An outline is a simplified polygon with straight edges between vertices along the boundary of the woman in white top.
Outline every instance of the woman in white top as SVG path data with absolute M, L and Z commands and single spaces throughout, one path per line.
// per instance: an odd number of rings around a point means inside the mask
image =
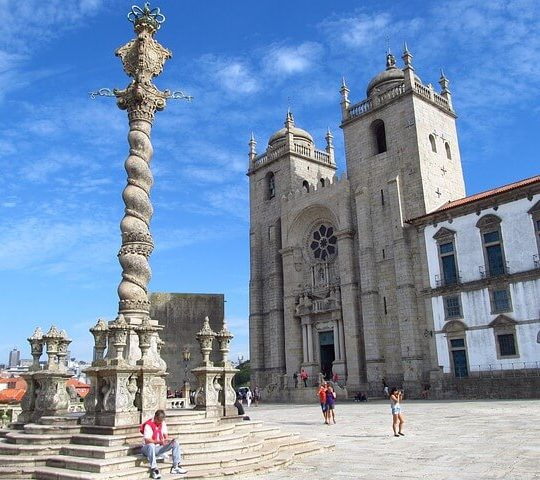
M 392 416 L 393 421 L 392 424 L 394 435 L 395 437 L 404 436 L 402 432 L 404 421 L 401 411 L 401 407 L 400 402 L 403 396 L 403 392 L 398 390 L 396 387 L 392 387 L 390 394 L 390 397 Z

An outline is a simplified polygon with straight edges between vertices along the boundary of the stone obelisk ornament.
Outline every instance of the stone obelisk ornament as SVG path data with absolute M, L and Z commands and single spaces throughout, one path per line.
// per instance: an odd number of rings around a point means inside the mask
M 153 180 L 150 164 L 153 152 L 150 136 L 155 113 L 165 108 L 167 98 L 192 100 L 181 92 L 160 91 L 152 82 L 153 78 L 162 73 L 165 61 L 173 55 L 153 38 L 165 19 L 158 8 L 152 9 L 147 2 L 143 8 L 133 6 L 127 17 L 134 24 L 135 38 L 117 50 L 116 55 L 121 59 L 125 72 L 132 80 L 124 90 L 99 89 L 90 96 L 116 96 L 118 107 L 128 112 L 129 126 L 129 154 L 125 162 L 127 182 L 122 195 L 125 206 L 124 216 L 120 225 L 122 243 L 118 256 L 122 271 L 122 279 L 118 287 L 119 305 L 117 318 L 107 324 L 101 319 L 91 330 L 95 340 L 94 362 L 86 372 L 92 386 L 85 400 L 86 415 L 81 419 L 81 424 L 113 427 L 134 424 L 152 415 L 156 409 L 166 407 L 166 366 L 159 354 L 160 339 L 158 322 L 149 318 L 150 305 L 147 288 L 151 275 L 149 259 L 154 246 L 150 230 L 150 223 L 153 211 L 150 196 Z
M 162 72 L 165 61 L 171 57 L 172 53 L 157 42 L 153 37 L 165 19 L 157 7 L 151 10 L 148 3 L 142 9 L 134 5 L 127 17 L 133 23 L 137 37 L 118 49 L 115 54 L 121 58 L 126 74 L 133 79 L 125 90 L 114 90 L 119 108 L 127 110 L 129 121 L 129 131 L 128 138 L 130 150 L 125 166 L 128 178 L 123 194 L 125 213 L 120 226 L 122 237 L 122 245 L 118 255 L 122 270 L 122 279 L 118 287 L 119 303 L 119 313 L 144 317 L 148 315 L 150 306 L 147 288 L 151 275 L 151 269 L 148 260 L 154 246 L 150 230 L 150 222 L 153 210 L 150 198 L 150 192 L 153 182 L 150 164 L 153 152 L 150 135 L 155 113 L 164 109 L 169 92 L 158 90 L 152 82 L 153 78 Z

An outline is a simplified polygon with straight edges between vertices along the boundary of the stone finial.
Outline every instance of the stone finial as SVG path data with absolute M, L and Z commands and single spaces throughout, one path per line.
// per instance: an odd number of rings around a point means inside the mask
M 390 48 L 388 48 L 386 58 L 386 70 L 396 68 L 396 61 L 394 55 L 391 53 Z
M 57 352 L 58 360 L 58 364 L 60 369 L 65 370 L 67 367 L 67 357 L 69 344 L 72 343 L 72 340 L 68 338 L 67 332 L 64 330 L 60 331 L 61 337 L 59 340 L 58 353 Z
M 329 126 L 325 137 L 327 144 L 325 149 L 329 156 L 330 161 L 331 163 L 335 163 L 334 155 L 333 136 L 332 132 L 331 132 Z
M 249 156 L 250 162 L 253 161 L 257 154 L 256 153 L 256 147 L 257 143 L 254 136 L 253 132 L 251 132 L 251 134 L 250 139 L 248 144 L 249 146 Z
M 441 67 L 440 73 L 440 77 L 438 82 L 441 87 L 441 92 L 444 93 L 449 92 L 448 85 L 449 87 L 449 81 L 445 75 L 445 74 L 442 68 Z
M 93 362 L 99 362 L 103 360 L 104 356 L 104 352 L 107 346 L 108 328 L 106 322 L 102 319 L 98 319 L 96 325 L 89 330 L 94 338 L 94 355 Z
M 449 83 L 450 83 L 448 79 L 445 75 L 443 70 L 441 68 L 441 74 L 440 78 L 438 82 L 441 87 L 441 96 L 447 100 L 448 101 L 448 105 L 451 110 L 453 110 L 452 99 L 451 93 L 449 89 Z
M 136 363 L 142 364 L 146 364 L 148 360 L 148 351 L 151 345 L 151 340 L 154 334 L 157 330 L 157 328 L 151 325 L 150 316 L 145 316 L 142 321 L 141 324 L 134 328 L 137 334 L 139 339 L 139 347 L 141 351 L 141 359 Z
M 402 58 L 404 62 L 406 68 L 412 69 L 412 60 L 413 56 L 409 50 L 406 42 L 404 42 Z
M 211 328 L 209 322 L 209 318 L 207 315 L 204 320 L 202 329 L 196 334 L 196 338 L 200 345 L 201 353 L 203 357 L 202 365 L 206 366 L 210 366 L 213 364 L 210 361 L 209 357 L 212 350 L 212 344 L 216 334 Z
M 228 366 L 230 363 L 228 359 L 229 347 L 230 342 L 234 337 L 232 333 L 228 330 L 227 325 L 224 319 L 223 325 L 220 331 L 216 335 L 217 340 L 219 345 L 219 349 L 221 353 L 222 357 L 221 361 L 223 366 Z
M 58 370 L 58 353 L 60 345 L 60 340 L 62 339 L 62 335 L 60 331 L 56 326 L 52 325 L 48 332 L 43 336 L 43 340 L 46 345 L 46 352 L 48 356 L 47 363 L 47 370 L 52 370 L 50 371 Z
M 287 129 L 288 130 L 294 127 L 294 118 L 290 108 L 288 108 L 285 121 L 284 124 Z
M 40 327 L 37 327 L 32 335 L 27 340 L 30 344 L 31 348 L 31 352 L 33 359 L 33 363 L 31 369 L 33 371 L 40 369 L 40 359 L 43 352 L 43 347 L 44 343 L 43 338 L 43 333 Z
M 119 314 L 115 320 L 109 324 L 109 345 L 112 345 L 114 349 L 113 358 L 113 362 L 117 364 L 124 363 L 123 355 L 125 346 L 127 345 L 127 338 L 130 328 L 123 314 Z
M 344 120 L 348 118 L 349 114 L 348 110 L 350 105 L 349 96 L 350 91 L 346 84 L 345 79 L 346 78 L 342 77 L 342 81 L 340 89 L 341 99 L 341 103 L 340 101 L 342 112 L 342 120 Z

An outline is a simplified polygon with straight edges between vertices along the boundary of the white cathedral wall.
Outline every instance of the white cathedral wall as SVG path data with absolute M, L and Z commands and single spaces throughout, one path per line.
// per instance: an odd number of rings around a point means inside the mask
M 493 328 L 473 329 L 477 327 L 485 327 L 500 314 L 492 314 L 488 288 L 460 293 L 463 316 L 460 320 L 472 329 L 465 332 L 468 362 L 471 371 L 488 370 L 491 363 L 493 369 L 507 369 L 540 366 L 540 344 L 536 342 L 540 327 L 540 279 L 509 283 L 512 311 L 505 314 L 517 321 L 537 321 L 533 323 L 516 325 L 516 338 L 519 358 L 498 358 Z M 499 206 L 498 210 L 489 209 L 478 216 L 474 213 L 455 218 L 451 222 L 447 221 L 425 227 L 425 235 L 430 284 L 432 288 L 436 287 L 435 277 L 440 274 L 437 245 L 432 236 L 443 226 L 456 232 L 455 241 L 457 260 L 462 282 L 468 282 L 480 279 L 478 267 L 484 265 L 483 250 L 479 231 L 475 224 L 482 216 L 489 213 L 497 215 L 502 220 L 501 227 L 505 257 L 512 273 L 534 269 L 533 257 L 538 251 L 532 220 L 527 211 L 540 199 L 540 195 L 535 195 L 531 202 L 525 198 Z M 445 373 L 451 372 L 451 364 L 447 335 L 439 332 L 436 336 L 437 355 L 439 363 Z M 447 323 L 442 296 L 432 297 L 432 307 L 435 331 L 441 331 Z

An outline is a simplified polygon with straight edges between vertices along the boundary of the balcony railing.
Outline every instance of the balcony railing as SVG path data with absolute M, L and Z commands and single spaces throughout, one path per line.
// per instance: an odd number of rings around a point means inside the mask
M 461 276 L 461 271 L 460 274 L 456 276 L 448 277 L 437 275 L 435 275 L 435 283 L 437 288 L 442 287 L 448 286 L 457 285 L 462 283 Z
M 469 369 L 464 368 L 454 372 L 453 376 L 457 378 L 503 378 L 526 377 L 540 377 L 540 362 L 536 361 L 537 362 L 522 362 L 500 363 L 485 364 L 469 365 Z
M 486 278 L 490 278 L 505 275 L 509 275 L 511 272 L 510 266 L 508 261 L 498 265 L 490 267 L 485 265 L 478 266 L 480 276 L 482 279 Z

